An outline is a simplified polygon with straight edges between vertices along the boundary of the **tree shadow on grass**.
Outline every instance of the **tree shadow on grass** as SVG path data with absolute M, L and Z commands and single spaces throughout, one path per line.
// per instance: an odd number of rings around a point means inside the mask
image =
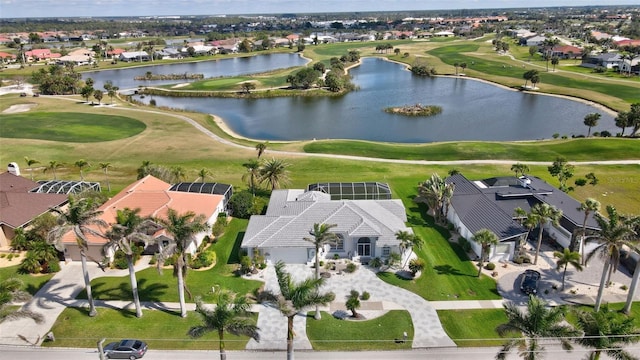
M 438 265 L 433 267 L 433 268 L 438 274 L 439 275 L 445 275 L 464 276 L 475 277 L 475 275 L 466 274 L 461 272 L 460 271 L 460 270 L 448 264 L 444 264 L 446 265 Z

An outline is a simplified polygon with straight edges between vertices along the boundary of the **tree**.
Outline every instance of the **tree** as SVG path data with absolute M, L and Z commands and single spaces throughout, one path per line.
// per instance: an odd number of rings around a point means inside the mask
M 26 157 L 24 158 L 30 172 L 30 176 L 32 181 L 34 180 L 33 173 L 33 165 L 40 163 L 38 160 L 32 159 L 28 157 Z
M 578 252 L 572 252 L 569 248 L 565 248 L 562 252 L 558 251 L 554 251 L 554 257 L 558 258 L 556 270 L 560 271 L 561 269 L 563 270 L 562 281 L 562 291 L 565 287 L 565 279 L 568 265 L 572 265 L 576 270 L 581 271 L 583 270 L 580 260 L 581 256 Z
M 259 341 L 259 329 L 248 316 L 251 305 L 245 296 L 240 296 L 226 289 L 218 289 L 214 295 L 214 302 L 213 306 L 206 306 L 198 296 L 196 299 L 196 311 L 200 316 L 202 323 L 199 325 L 191 327 L 188 331 L 188 335 L 194 338 L 198 338 L 211 331 L 217 331 L 219 340 L 219 345 L 220 359 L 225 360 L 226 356 L 224 338 L 224 333 L 227 332 L 237 336 L 247 336 Z
M 540 75 L 538 74 L 534 74 L 530 79 L 532 86 L 533 89 L 536 89 L 536 85 L 540 82 Z
M 109 81 L 106 81 L 103 87 L 107 91 L 107 95 L 109 96 L 111 100 L 111 104 L 113 104 L 113 99 L 116 95 L 119 89 L 120 88 L 114 85 L 113 84 L 111 80 L 107 80 Z
M 180 166 L 175 166 L 171 168 L 171 173 L 175 182 L 180 182 L 185 179 L 185 173 L 184 169 Z
M 70 195 L 68 204 L 65 211 L 59 207 L 51 210 L 58 216 L 56 225 L 48 234 L 47 240 L 50 244 L 54 244 L 57 250 L 64 252 L 65 246 L 63 239 L 68 232 L 73 231 L 80 252 L 84 282 L 90 309 L 88 315 L 92 317 L 97 315 L 93 298 L 87 265 L 88 236 L 104 237 L 99 228 L 107 228 L 107 223 L 100 218 L 102 211 L 97 210 L 98 204 L 91 198 L 76 198 Z M 92 260 L 97 263 L 93 258 Z
M 582 254 L 582 258 L 581 265 L 585 265 L 585 256 L 586 229 L 586 225 L 588 218 L 591 213 L 596 213 L 600 211 L 601 205 L 598 201 L 592 198 L 588 198 L 583 202 L 581 203 L 577 210 L 583 212 L 585 215 L 583 219 L 581 239 L 581 246 L 580 253 Z M 573 251 L 575 247 L 575 240 L 569 248 Z
M 626 302 L 622 312 L 628 315 L 630 313 L 639 279 L 640 277 L 640 261 L 636 261 L 636 266 L 634 270 L 632 280 L 629 289 Z M 637 247 L 640 242 L 640 216 L 633 215 L 624 221 L 632 228 L 633 232 L 633 236 L 632 241 L 635 246 L 632 250 L 637 254 L 640 254 L 640 249 Z
M 589 113 L 591 114 L 587 114 L 584 118 L 584 125 L 588 127 L 588 133 L 587 137 L 589 137 L 590 136 L 591 128 L 597 126 L 598 122 L 598 121 L 601 117 L 601 113 Z
M 575 167 L 567 162 L 565 158 L 561 157 L 557 157 L 551 166 L 547 167 L 550 174 L 558 179 L 560 184 L 559 189 L 566 192 L 572 190 L 571 188 L 567 187 L 566 183 L 569 178 L 573 177 Z
M 102 98 L 103 100 L 104 93 L 100 90 L 94 90 L 93 95 L 93 97 L 99 102 L 99 106 L 101 103 Z
M 518 163 L 512 165 L 511 167 L 511 171 L 514 171 L 515 175 L 515 177 L 519 177 L 518 174 L 520 173 L 521 177 L 522 176 L 526 175 L 524 174 L 530 171 L 529 166 L 518 162 Z
M 257 158 L 260 159 L 260 158 L 265 151 L 268 145 L 268 142 L 264 142 L 256 145 L 255 148 L 257 151 Z
M 636 343 L 640 340 L 639 329 L 635 327 L 633 318 L 622 316 L 611 310 L 606 305 L 597 311 L 577 311 L 577 328 L 583 332 L 583 336 L 578 338 L 574 341 L 584 347 L 592 349 L 588 357 L 590 359 L 598 360 L 603 353 L 614 359 L 634 359 L 636 358 L 623 347 Z
M 627 115 L 628 126 L 632 127 L 631 136 L 637 136 L 640 129 L 640 102 L 638 102 L 631 105 L 631 108 Z
M 436 222 L 441 223 L 443 220 L 445 204 L 448 204 L 453 194 L 454 188 L 454 183 L 448 183 L 436 173 L 433 173 L 429 179 L 419 184 L 418 189 L 419 196 L 424 200 L 432 211 Z
M 32 311 L 21 309 L 16 309 L 10 306 L 12 302 L 25 302 L 30 300 L 31 298 L 30 294 L 22 290 L 24 284 L 19 278 L 9 278 L 0 281 L 0 323 L 4 321 L 10 321 L 25 318 L 30 318 L 40 325 L 44 320 L 43 315 Z
M 105 176 L 105 180 L 108 188 L 109 193 L 111 190 L 110 183 L 108 174 L 108 170 L 111 166 L 112 167 L 110 162 L 100 162 L 99 165 L 103 172 Z
M 463 74 L 465 70 L 467 66 L 467 64 L 465 62 L 461 62 L 459 66 L 461 67 Z
M 633 228 L 626 222 L 624 217 L 619 215 L 614 207 L 610 205 L 606 207 L 607 215 L 607 219 L 601 213 L 596 213 L 595 217 L 601 231 L 594 238 L 601 243 L 587 255 L 586 262 L 588 262 L 594 255 L 598 254 L 605 261 L 603 267 L 598 293 L 594 307 L 595 312 L 600 309 L 604 288 L 610 281 L 611 274 L 616 271 L 620 261 L 622 248 L 627 246 L 633 249 L 635 246 L 631 240 L 633 233 Z
M 255 196 L 256 183 L 260 176 L 260 161 L 253 159 L 251 159 L 246 162 L 242 164 L 246 171 L 242 177 L 242 181 L 246 181 L 253 195 Z
M 458 71 L 459 63 L 458 62 L 454 62 L 455 73 L 456 77 L 458 75 Z
M 248 94 L 250 94 L 251 91 L 256 89 L 256 84 L 250 81 L 246 81 L 246 82 L 241 83 L 241 86 L 243 93 Z
M 201 182 L 205 182 L 206 178 L 211 176 L 213 174 L 208 169 L 204 168 L 203 168 L 198 171 L 198 177 L 196 180 L 196 181 L 200 180 Z
M 518 305 L 512 302 L 507 302 L 504 306 L 506 315 L 508 319 L 507 323 L 499 325 L 495 330 L 502 336 L 512 333 L 517 336 L 512 336 L 502 347 L 496 357 L 499 360 L 504 360 L 515 346 L 520 350 L 519 354 L 523 359 L 530 360 L 540 359 L 544 347 L 538 343 L 543 339 L 559 339 L 563 349 L 568 351 L 572 349 L 569 337 L 578 335 L 578 331 L 567 325 L 562 325 L 564 318 L 563 307 L 555 307 L 547 308 L 546 303 L 541 299 L 534 296 L 530 296 L 527 305 L 527 309 L 526 313 L 522 311 Z M 523 337 L 515 337 L 521 335 Z
M 116 222 L 106 234 L 106 238 L 110 241 L 105 245 L 105 249 L 113 247 L 124 252 L 127 261 L 133 298 L 136 310 L 136 316 L 139 318 L 143 316 L 138 293 L 137 281 L 134 266 L 135 247 L 137 243 L 148 243 L 153 239 L 146 234 L 149 229 L 153 229 L 155 225 L 152 221 L 139 217 L 140 208 L 133 209 L 125 208 L 116 212 Z
M 347 297 L 347 302 L 346 300 L 345 306 L 348 310 L 352 312 L 352 317 L 354 318 L 358 318 L 359 314 L 357 313 L 357 309 L 359 309 L 361 305 L 359 297 L 360 297 L 360 295 L 358 291 L 352 289 Z
M 261 166 L 260 171 L 259 183 L 266 183 L 271 186 L 271 190 L 274 190 L 278 188 L 282 185 L 286 185 L 290 182 L 289 173 L 287 169 L 290 165 L 282 160 L 273 158 L 270 160 L 268 160 Z
M 526 90 L 528 81 L 530 81 L 534 76 L 538 76 L 539 73 L 538 70 L 528 70 L 530 71 L 526 71 L 523 75 L 523 79 L 525 79 L 525 82 L 524 87 Z
M 275 270 L 281 294 L 278 296 L 272 296 L 268 301 L 275 302 L 281 312 L 287 319 L 287 360 L 293 360 L 294 355 L 293 342 L 295 334 L 293 328 L 293 321 L 296 315 L 305 308 L 318 304 L 325 305 L 335 299 L 335 294 L 331 292 L 324 293 L 320 293 L 319 289 L 325 282 L 324 278 L 315 279 L 309 278 L 300 282 L 294 282 L 289 273 L 284 269 L 285 265 L 281 260 L 275 264 Z
M 57 180 L 56 171 L 58 169 L 64 166 L 62 163 L 58 163 L 57 161 L 53 160 L 51 161 L 50 161 L 48 165 L 44 168 L 43 172 L 46 173 L 47 171 L 51 171 L 53 174 L 54 180 Z
M 84 181 L 84 176 L 83 172 L 84 168 L 90 167 L 91 165 L 86 160 L 82 159 L 79 160 L 75 162 L 75 167 L 79 168 L 80 174 L 80 181 Z
M 481 249 L 479 264 L 479 268 L 477 276 L 480 277 L 483 265 L 483 263 L 491 248 L 499 243 L 499 239 L 497 235 L 490 230 L 486 229 L 479 229 L 474 235 L 472 239 L 475 242 L 480 245 Z
M 535 46 L 531 46 L 528 48 L 529 56 L 529 60 L 530 62 L 532 58 L 537 52 L 537 47 Z
M 184 291 L 188 290 L 185 280 L 188 264 L 187 254 L 192 244 L 195 243 L 197 234 L 208 230 L 209 226 L 206 222 L 204 215 L 197 215 L 192 212 L 187 212 L 183 214 L 178 214 L 176 210 L 169 208 L 167 212 L 166 218 L 158 219 L 158 222 L 164 226 L 166 231 L 173 236 L 173 240 L 166 248 L 161 246 L 157 264 L 160 271 L 162 266 L 168 257 L 175 255 L 176 259 L 173 266 L 174 271 L 173 274 L 177 278 L 179 299 L 182 318 L 187 316 Z
M 316 280 L 320 278 L 319 273 L 319 269 L 320 267 L 319 262 L 320 248 L 327 244 L 335 243 L 339 240 L 338 236 L 334 233 L 329 230 L 337 226 L 337 224 L 315 223 L 309 233 L 313 236 L 313 238 L 305 237 L 303 239 L 308 242 L 311 242 L 315 247 L 315 278 Z M 319 321 L 321 318 L 320 310 L 318 305 L 316 305 L 315 314 L 314 318 Z
M 624 136 L 625 129 L 630 126 L 630 125 L 628 117 L 628 113 L 622 111 L 618 113 L 618 114 L 614 120 L 615 120 L 615 126 L 621 128 L 622 130 L 620 134 L 622 136 Z
M 532 218 L 538 226 L 538 239 L 536 248 L 536 252 L 533 264 L 536 265 L 538 258 L 543 237 L 544 227 L 547 223 L 551 223 L 552 225 L 557 226 L 562 216 L 562 211 L 553 206 L 546 203 L 539 203 L 534 205 L 531 209 L 531 214 Z
M 546 70 L 548 73 L 549 69 L 549 60 L 552 58 L 551 53 L 554 47 L 558 44 L 559 44 L 559 40 L 556 38 L 548 37 L 543 41 L 542 45 L 544 49 L 544 57 L 546 61 Z
M 406 251 L 407 250 L 414 247 L 418 249 L 422 248 L 424 242 L 422 238 L 421 238 L 415 234 L 402 230 L 398 230 L 395 234 L 396 239 L 400 241 L 399 247 L 401 251 L 402 256 L 404 256 Z M 409 257 L 407 256 L 403 265 L 404 266 Z
M 553 56 L 551 59 L 551 63 L 553 66 L 553 71 L 555 72 L 556 65 L 560 64 L 559 63 L 559 58 L 557 56 Z

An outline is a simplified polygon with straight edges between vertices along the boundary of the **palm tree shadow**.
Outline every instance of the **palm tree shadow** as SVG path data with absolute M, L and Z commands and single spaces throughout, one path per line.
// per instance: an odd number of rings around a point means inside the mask
M 433 267 L 433 268 L 438 274 L 439 275 L 447 275 L 462 276 L 466 276 L 475 277 L 475 275 L 466 274 L 462 273 L 459 269 L 455 268 L 448 264 L 444 264 L 446 265 L 438 265 Z
M 152 301 L 157 302 L 161 301 L 162 296 L 166 293 L 166 290 L 169 286 L 165 284 L 154 283 L 148 284 L 148 279 L 140 279 L 138 282 L 139 296 L 142 301 Z M 130 295 L 131 293 L 130 286 L 127 286 Z

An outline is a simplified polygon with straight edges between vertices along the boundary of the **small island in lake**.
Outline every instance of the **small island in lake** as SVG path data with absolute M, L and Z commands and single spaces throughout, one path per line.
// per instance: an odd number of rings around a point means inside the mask
M 203 74 L 190 74 L 186 73 L 180 74 L 154 74 L 149 71 L 143 76 L 138 76 L 134 77 L 134 80 L 197 80 L 205 78 Z
M 398 114 L 408 116 L 430 116 L 439 114 L 442 112 L 442 108 L 440 106 L 432 105 L 426 105 L 417 104 L 413 105 L 407 105 L 399 107 L 389 107 L 384 109 L 385 112 L 393 114 Z

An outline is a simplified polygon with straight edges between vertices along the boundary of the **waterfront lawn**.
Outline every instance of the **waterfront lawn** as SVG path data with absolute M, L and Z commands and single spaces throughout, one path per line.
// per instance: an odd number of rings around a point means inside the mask
M 506 323 L 508 320 L 503 309 L 473 309 L 471 310 L 438 310 L 437 312 L 444 329 L 451 339 L 460 347 L 497 346 L 502 345 L 505 341 L 498 334 L 495 329 L 498 325 Z
M 55 274 L 39 274 L 35 275 L 29 274 L 21 274 L 18 270 L 19 266 L 16 260 L 16 265 L 8 267 L 0 267 L 0 281 L 5 280 L 11 278 L 16 278 L 22 281 L 24 284 L 23 290 L 33 295 L 49 281 Z
M 185 278 L 187 286 L 194 296 L 201 296 L 205 302 L 212 298 L 212 286 L 217 286 L 228 289 L 240 294 L 250 294 L 264 283 L 254 280 L 247 280 L 236 275 L 235 271 L 239 265 L 238 252 L 248 221 L 241 219 L 232 219 L 224 234 L 216 244 L 212 245 L 217 254 L 217 263 L 213 268 L 201 271 L 190 270 Z M 138 286 L 141 301 L 151 301 L 178 302 L 177 280 L 172 274 L 172 268 L 165 268 L 160 275 L 154 266 L 141 271 L 137 272 Z M 128 275 L 120 277 L 102 277 L 92 280 L 92 292 L 95 299 L 104 300 L 126 300 L 131 299 L 131 289 Z M 78 297 L 86 300 L 86 292 L 83 291 Z
M 314 350 L 331 351 L 360 351 L 383 350 L 411 349 L 411 341 L 414 335 L 413 325 L 410 314 L 403 310 L 391 310 L 382 316 L 367 320 L 341 320 L 334 318 L 330 313 L 322 312 L 322 320 L 314 320 L 312 312 L 307 313 L 306 332 Z M 409 342 L 396 342 L 395 339 L 402 339 L 405 331 Z
M 158 350 L 164 349 L 181 350 L 211 350 L 219 348 L 219 339 L 216 331 L 210 332 L 197 339 L 193 339 L 187 335 L 187 331 L 193 326 L 202 325 L 200 315 L 192 311 L 188 312 L 187 317 L 183 319 L 178 312 L 158 310 L 143 310 L 142 318 L 136 318 L 134 310 L 119 310 L 99 307 L 97 316 L 89 317 L 86 309 L 78 308 L 66 308 L 57 319 L 51 330 L 56 338 L 54 342 L 46 341 L 42 343 L 44 347 L 65 347 L 96 348 L 96 343 L 102 338 L 106 338 L 105 344 L 123 339 L 130 338 L 140 339 L 148 343 L 149 349 Z M 225 346 L 227 350 L 244 350 L 249 338 L 244 336 L 240 337 L 225 332 Z M 252 314 L 252 318 L 257 322 L 257 314 Z
M 145 130 L 146 126 L 143 122 L 127 117 L 121 116 L 94 114 L 88 115 L 84 113 L 68 112 L 63 113 L 53 112 L 31 112 L 27 113 L 3 115 L 0 131 L 0 137 L 7 138 L 33 139 L 65 142 L 84 143 L 108 141 L 126 138 L 136 135 Z

